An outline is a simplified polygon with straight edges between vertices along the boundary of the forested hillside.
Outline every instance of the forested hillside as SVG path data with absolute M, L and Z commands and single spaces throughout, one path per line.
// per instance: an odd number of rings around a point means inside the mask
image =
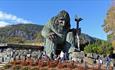
M 41 30 L 43 26 L 34 24 L 17 24 L 15 25 L 10 25 L 5 27 L 1 27 L 0 30 L 0 42 L 3 43 L 18 43 L 33 42 L 42 41 L 43 38 L 42 37 L 40 33 L 41 33 Z

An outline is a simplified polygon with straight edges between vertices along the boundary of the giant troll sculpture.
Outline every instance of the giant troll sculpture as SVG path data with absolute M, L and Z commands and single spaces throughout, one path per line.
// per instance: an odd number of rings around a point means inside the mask
M 41 31 L 43 37 L 45 38 L 45 43 L 44 48 L 45 46 L 44 51 L 46 52 L 47 56 L 51 58 L 52 59 L 54 59 L 54 57 L 56 54 L 56 50 L 60 50 L 67 54 L 68 58 L 72 55 L 70 54 L 75 51 L 75 40 L 74 36 L 75 37 L 72 31 L 70 31 L 70 17 L 68 13 L 69 12 L 67 12 L 64 10 L 63 10 L 59 12 L 56 16 L 52 17 L 46 25 L 44 25 L 42 32 Z

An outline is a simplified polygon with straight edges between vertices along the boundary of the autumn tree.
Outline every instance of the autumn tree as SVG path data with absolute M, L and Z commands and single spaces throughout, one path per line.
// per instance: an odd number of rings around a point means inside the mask
M 106 33 L 107 33 L 107 36 L 108 42 L 112 43 L 112 44 L 115 49 L 115 5 L 112 5 L 110 9 L 108 10 L 107 15 L 104 21 L 103 28 Z M 114 4 L 115 4 L 115 3 L 114 2 Z

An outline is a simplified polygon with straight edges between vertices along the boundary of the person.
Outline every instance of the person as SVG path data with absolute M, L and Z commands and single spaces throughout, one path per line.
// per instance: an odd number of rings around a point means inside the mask
M 52 59 L 56 59 L 52 57 L 56 55 L 56 50 L 59 49 L 65 53 L 67 53 L 68 55 L 66 56 L 70 56 L 69 55 L 69 52 L 73 52 L 75 49 L 75 42 L 74 42 L 75 40 L 74 35 L 72 31 L 68 31 L 70 30 L 70 17 L 68 13 L 69 12 L 67 12 L 64 10 L 63 10 L 59 12 L 56 16 L 52 17 L 46 25 L 44 25 L 44 26 L 41 33 L 42 35 L 45 39 L 45 41 L 44 50 L 51 60 Z
M 110 65 L 111 59 L 109 56 L 107 56 L 106 61 L 106 70 L 109 70 L 110 69 Z
M 88 68 L 87 63 L 88 59 L 87 61 L 88 57 L 87 59 L 87 54 L 85 54 L 83 60 L 84 70 L 87 70 Z
M 61 51 L 59 56 L 61 61 L 63 62 L 65 58 L 64 57 L 65 53 L 62 51 Z
M 50 58 L 46 55 L 46 52 L 42 52 L 41 57 L 40 55 L 40 59 L 44 60 L 48 60 L 49 62 Z
M 98 69 L 101 70 L 101 67 L 103 62 L 101 58 L 101 56 L 98 60 Z
M 115 70 L 115 60 L 113 63 L 113 70 Z

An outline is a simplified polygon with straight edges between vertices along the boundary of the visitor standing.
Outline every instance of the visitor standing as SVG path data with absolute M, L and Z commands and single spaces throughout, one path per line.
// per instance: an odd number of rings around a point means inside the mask
M 109 55 L 106 59 L 106 70 L 109 70 L 110 68 L 111 57 L 110 59 Z

